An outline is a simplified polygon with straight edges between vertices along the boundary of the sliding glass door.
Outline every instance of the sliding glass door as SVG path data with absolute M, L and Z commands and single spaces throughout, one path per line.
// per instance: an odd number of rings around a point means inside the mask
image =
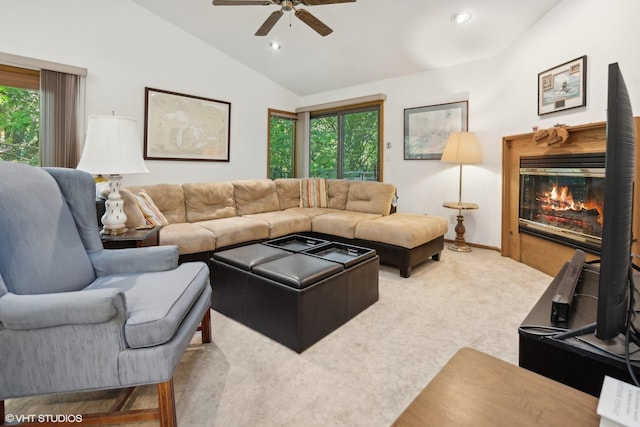
M 311 114 L 310 121 L 310 170 L 309 175 L 313 177 L 355 179 L 376 181 L 380 179 L 380 104 L 329 112 Z

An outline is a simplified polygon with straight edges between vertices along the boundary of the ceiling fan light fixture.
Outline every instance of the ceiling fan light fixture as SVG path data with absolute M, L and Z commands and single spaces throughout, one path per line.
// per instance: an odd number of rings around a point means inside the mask
M 458 24 L 462 24 L 466 23 L 470 21 L 472 16 L 471 13 L 465 10 L 463 10 L 455 13 L 451 16 L 451 20 L 454 22 Z
M 270 42 L 269 46 L 272 50 L 277 51 L 281 49 L 283 47 L 278 42 L 274 41 L 273 41 L 271 42 Z
M 290 0 L 283 0 L 280 5 L 281 5 L 282 10 L 286 12 L 291 11 L 293 8 L 294 10 L 294 2 Z

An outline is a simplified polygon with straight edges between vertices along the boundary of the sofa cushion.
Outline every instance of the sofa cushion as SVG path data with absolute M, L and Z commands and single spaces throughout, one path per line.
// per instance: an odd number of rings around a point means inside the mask
M 231 217 L 213 220 L 198 222 L 194 224 L 213 233 L 216 239 L 216 248 L 220 248 L 247 242 L 255 241 L 269 238 L 269 223 L 258 219 L 245 217 Z
M 204 229 L 193 223 L 176 223 L 165 226 L 160 230 L 159 241 L 159 245 L 174 245 L 178 246 L 180 255 L 216 250 L 216 237 L 211 231 Z
M 307 232 L 311 231 L 311 219 L 309 216 L 299 213 L 288 211 L 276 211 L 257 214 L 247 215 L 244 217 L 257 219 L 266 222 L 269 226 L 269 238 L 274 238 L 296 233 Z
M 161 212 L 152 199 L 144 190 L 143 190 L 135 194 L 137 204 L 145 219 L 145 221 L 152 225 L 157 226 L 161 226 L 168 225 L 169 223 L 165 216 Z
M 183 184 L 183 189 L 185 198 L 187 221 L 194 222 L 236 216 L 236 211 L 234 195 L 234 185 L 230 182 L 217 182 L 213 183 L 193 183 Z
M 441 217 L 416 214 L 395 213 L 375 220 L 363 221 L 356 225 L 355 237 L 359 239 L 381 242 L 406 248 L 411 249 L 434 239 L 445 234 L 448 230 L 448 224 L 446 219 Z
M 327 214 L 315 216 L 312 220 L 312 231 L 314 232 L 334 235 L 346 238 L 353 239 L 355 236 L 355 230 L 358 223 L 382 217 L 378 214 L 364 213 L 348 211 L 342 211 L 344 212 L 327 213 Z
M 172 339 L 181 324 L 183 317 L 190 309 L 208 284 L 209 271 L 205 263 L 197 262 L 180 264 L 175 270 L 138 274 L 120 274 L 98 277 L 87 289 L 94 289 L 117 288 L 123 290 L 126 298 L 127 316 L 124 331 L 125 338 L 129 347 L 134 348 L 150 347 L 165 343 Z
M 345 210 L 346 208 L 349 186 L 351 181 L 347 180 L 335 179 L 328 179 L 327 182 L 328 206 L 331 208 Z
M 238 215 L 245 215 L 266 212 L 276 211 L 281 210 L 276 192 L 276 186 L 274 181 L 267 179 L 257 180 L 245 180 L 233 181 L 235 199 Z
M 127 217 L 126 226 L 130 228 L 134 228 L 140 226 L 148 225 L 149 224 L 144 216 L 143 212 L 139 208 L 135 194 L 124 188 L 120 188 L 120 193 L 124 203 L 124 212 Z
M 328 207 L 328 201 L 326 179 L 318 178 L 320 179 L 304 179 L 300 180 L 300 207 L 305 207 L 324 208 Z
M 294 207 L 299 207 L 300 201 L 300 183 L 298 179 L 292 178 L 280 178 L 274 180 L 276 187 L 276 191 L 279 203 L 280 209 L 281 210 Z
M 348 197 L 346 205 L 346 210 L 351 211 L 369 213 L 373 213 L 381 215 L 389 215 L 391 207 L 391 203 L 396 190 L 394 185 L 385 183 L 366 181 L 352 181 L 349 186 Z
M 155 184 L 146 186 L 131 186 L 127 187 L 132 193 L 137 193 L 143 190 L 148 194 L 165 217 L 169 223 L 181 223 L 186 222 L 186 213 L 184 193 L 181 185 L 173 184 Z
M 343 212 L 343 210 L 330 208 L 311 208 L 293 207 L 295 208 L 290 208 L 285 211 L 304 215 L 310 218 L 312 218 L 319 215 L 323 215 L 329 213 L 336 213 Z

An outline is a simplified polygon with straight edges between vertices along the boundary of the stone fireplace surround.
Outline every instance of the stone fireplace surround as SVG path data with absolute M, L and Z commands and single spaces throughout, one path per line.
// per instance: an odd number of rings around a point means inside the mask
M 524 134 L 503 137 L 503 145 L 502 228 L 501 254 L 533 267 L 550 275 L 555 275 L 561 267 L 575 253 L 575 248 L 554 242 L 535 236 L 519 232 L 519 180 L 520 158 L 537 156 L 594 153 L 601 153 L 605 151 L 606 143 L 606 122 L 600 122 L 568 127 L 569 137 L 565 143 L 559 146 L 540 147 L 533 141 L 533 132 Z M 640 117 L 635 117 L 636 133 L 636 183 L 640 183 L 640 123 Z M 634 237 L 640 237 L 638 217 L 640 213 L 640 184 L 636 184 L 634 207 Z M 637 241 L 631 250 L 636 253 L 640 252 Z M 587 259 L 598 258 L 594 255 L 588 255 Z

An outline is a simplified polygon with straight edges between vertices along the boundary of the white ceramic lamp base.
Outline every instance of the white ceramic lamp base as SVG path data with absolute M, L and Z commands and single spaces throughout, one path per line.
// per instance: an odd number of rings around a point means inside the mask
M 124 234 L 127 230 L 126 225 L 127 217 L 124 211 L 124 202 L 120 195 L 119 191 L 122 179 L 122 175 L 109 175 L 109 185 L 110 193 L 105 205 L 105 213 L 101 219 L 103 226 L 101 234 L 106 235 L 113 235 Z

